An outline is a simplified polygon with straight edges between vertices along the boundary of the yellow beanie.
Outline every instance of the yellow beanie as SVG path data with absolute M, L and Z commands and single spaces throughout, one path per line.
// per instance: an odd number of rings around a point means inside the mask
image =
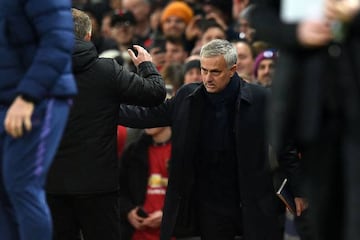
M 175 16 L 180 18 L 187 24 L 189 23 L 193 16 L 193 12 L 191 8 L 185 3 L 181 1 L 175 1 L 170 3 L 164 8 L 164 9 L 161 16 L 161 21 L 162 23 L 168 18 L 172 16 Z

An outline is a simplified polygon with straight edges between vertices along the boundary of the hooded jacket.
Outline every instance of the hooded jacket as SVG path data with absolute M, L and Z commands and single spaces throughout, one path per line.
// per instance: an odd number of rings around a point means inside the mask
M 70 113 L 69 120 L 61 143 L 49 173 L 46 192 L 56 194 L 89 194 L 116 191 L 118 187 L 118 175 L 117 140 L 116 135 L 118 112 L 121 103 L 148 106 L 154 106 L 163 102 L 166 92 L 163 81 L 155 66 L 150 62 L 144 62 L 139 65 L 139 75 L 126 70 L 112 59 L 99 58 L 94 45 L 90 42 L 77 40 L 73 56 L 73 69 L 79 93 L 74 100 L 74 104 Z

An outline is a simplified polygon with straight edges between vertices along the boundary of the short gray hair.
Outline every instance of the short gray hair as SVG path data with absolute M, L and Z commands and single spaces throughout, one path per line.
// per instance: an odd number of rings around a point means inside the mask
M 92 23 L 89 16 L 84 12 L 80 10 L 73 8 L 72 9 L 72 14 L 74 25 L 74 33 L 76 38 L 80 39 L 84 39 L 86 35 L 92 31 Z
M 237 61 L 237 52 L 233 44 L 226 40 L 219 39 L 215 39 L 211 41 L 202 46 L 200 53 L 200 57 L 207 57 L 224 56 L 225 61 L 228 68 L 232 67 Z

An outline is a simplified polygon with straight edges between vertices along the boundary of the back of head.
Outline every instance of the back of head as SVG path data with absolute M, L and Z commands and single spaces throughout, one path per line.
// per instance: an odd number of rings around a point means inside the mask
M 73 8 L 72 9 L 72 15 L 74 23 L 74 33 L 76 38 L 84 40 L 90 40 L 92 28 L 92 24 L 89 16 L 84 12 L 80 10 Z
M 226 40 L 219 39 L 215 39 L 202 46 L 200 53 L 200 57 L 202 58 L 203 57 L 207 58 L 209 57 L 224 56 L 225 61 L 227 65 L 229 68 L 236 64 L 237 60 L 237 52 L 233 44 Z

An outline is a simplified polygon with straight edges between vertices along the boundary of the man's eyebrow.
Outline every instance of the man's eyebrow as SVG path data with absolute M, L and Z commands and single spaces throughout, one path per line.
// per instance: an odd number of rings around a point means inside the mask
M 219 69 L 212 69 L 210 70 L 205 68 L 201 66 L 200 68 L 203 70 L 211 72 L 222 71 Z

